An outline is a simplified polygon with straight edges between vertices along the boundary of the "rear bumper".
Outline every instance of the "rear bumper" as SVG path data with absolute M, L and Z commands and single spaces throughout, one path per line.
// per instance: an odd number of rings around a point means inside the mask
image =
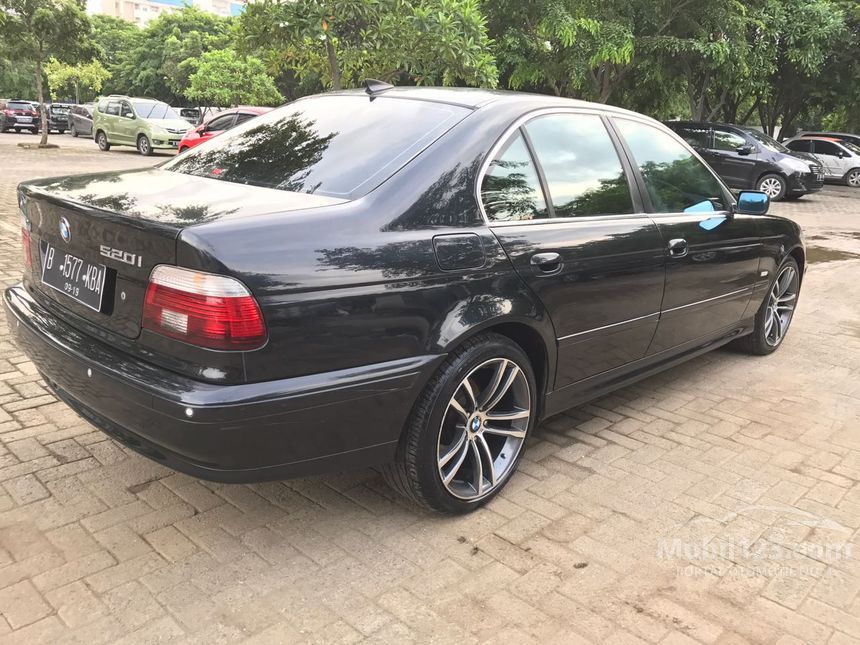
M 334 372 L 253 384 L 217 385 L 198 382 L 136 359 L 77 331 L 38 305 L 20 285 L 5 290 L 4 305 L 10 330 L 20 348 L 27 353 L 56 394 L 89 422 L 139 453 L 179 471 L 212 481 L 241 482 L 281 479 L 382 463 L 392 460 L 400 432 L 418 393 L 443 356 L 423 356 Z

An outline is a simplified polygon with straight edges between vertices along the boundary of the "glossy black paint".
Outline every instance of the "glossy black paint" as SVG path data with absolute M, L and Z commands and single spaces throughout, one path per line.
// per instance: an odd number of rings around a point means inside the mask
M 509 336 L 524 347 L 536 366 L 544 414 L 553 413 L 748 333 L 771 274 L 788 252 L 804 262 L 798 226 L 779 217 L 739 215 L 730 207 L 721 213 L 663 214 L 653 212 L 629 160 L 624 159 L 636 212 L 629 215 L 545 220 L 510 226 L 485 223 L 476 193 L 480 171 L 492 147 L 520 117 L 535 110 L 580 109 L 634 117 L 623 110 L 542 96 L 472 90 L 394 89 L 372 100 L 443 100 L 468 107 L 473 112 L 370 193 L 353 201 L 249 186 L 154 169 L 42 180 L 21 185 L 20 198 L 31 229 L 33 271 L 3 299 L 15 337 L 59 394 L 95 424 L 152 457 L 204 478 L 237 481 L 285 477 L 390 460 L 413 402 L 446 353 L 487 328 Z M 140 329 L 140 312 L 149 272 L 160 262 L 234 276 L 246 284 L 258 300 L 268 328 L 268 344 L 250 353 L 202 350 Z M 74 232 L 70 246 L 90 258 L 105 244 L 142 255 L 140 267 L 101 258 L 115 278 L 104 312 L 86 311 L 39 284 L 39 240 L 60 244 L 58 218 L 68 218 Z M 669 256 L 668 241 L 676 237 L 687 239 L 688 253 L 680 260 Z M 539 272 L 533 256 L 557 253 L 557 269 Z M 706 216 L 726 220 L 712 231 L 698 226 Z
M 680 121 L 665 122 L 667 126 L 680 134 L 686 129 L 691 127 L 709 131 L 706 141 L 702 141 L 693 146 L 729 186 L 736 189 L 756 189 L 761 178 L 767 174 L 777 174 L 783 177 L 787 183 L 786 195 L 798 196 L 819 191 L 823 186 L 823 180 L 820 176 L 820 163 L 814 156 L 787 150 L 781 151 L 768 148 L 752 136 L 750 128 L 729 124 Z M 745 148 L 733 150 L 718 149 L 715 144 L 714 129 L 734 134 L 744 140 Z M 812 164 L 819 171 L 811 172 L 798 166 L 795 160 L 799 159 Z

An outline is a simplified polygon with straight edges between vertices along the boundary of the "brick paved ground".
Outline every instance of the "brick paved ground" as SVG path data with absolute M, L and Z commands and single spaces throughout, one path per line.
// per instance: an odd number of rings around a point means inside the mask
M 371 470 L 296 481 L 247 486 L 209 484 L 176 474 L 122 448 L 80 420 L 46 391 L 33 367 L 0 329 L 0 641 L 7 643 L 293 643 L 536 643 L 860 643 L 860 193 L 830 186 L 819 196 L 773 207 L 805 225 L 813 259 L 791 334 L 778 354 L 763 360 L 722 350 L 546 422 L 532 438 L 518 474 L 499 498 L 472 516 L 451 519 L 419 512 L 392 494 Z M 58 138 L 66 147 L 60 151 L 23 151 L 12 144 L 28 136 L 1 135 L 0 146 L 0 283 L 14 283 L 19 273 L 19 235 L 13 185 L 22 178 L 154 163 L 128 152 L 97 153 L 92 142 Z

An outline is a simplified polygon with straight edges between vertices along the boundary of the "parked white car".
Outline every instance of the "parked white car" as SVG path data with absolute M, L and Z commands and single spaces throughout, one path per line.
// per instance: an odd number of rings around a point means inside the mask
M 828 137 L 815 137 L 803 136 L 789 140 L 784 144 L 793 151 L 812 153 L 821 163 L 826 179 L 843 181 L 848 185 L 860 189 L 860 147 L 850 142 Z

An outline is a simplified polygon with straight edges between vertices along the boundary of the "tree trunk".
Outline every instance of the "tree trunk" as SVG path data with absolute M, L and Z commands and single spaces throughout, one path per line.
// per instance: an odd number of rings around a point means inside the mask
M 74 84 L 75 94 L 75 102 L 76 104 L 80 104 L 80 85 L 78 80 L 75 80 Z
M 332 89 L 336 91 L 342 89 L 342 73 L 337 58 L 336 52 L 333 44 L 327 34 L 325 41 L 332 82 Z
M 39 146 L 46 146 L 48 139 L 48 117 L 44 102 L 44 92 L 42 78 L 42 58 L 41 51 L 36 61 L 35 71 L 37 94 L 40 106 L 41 138 Z

